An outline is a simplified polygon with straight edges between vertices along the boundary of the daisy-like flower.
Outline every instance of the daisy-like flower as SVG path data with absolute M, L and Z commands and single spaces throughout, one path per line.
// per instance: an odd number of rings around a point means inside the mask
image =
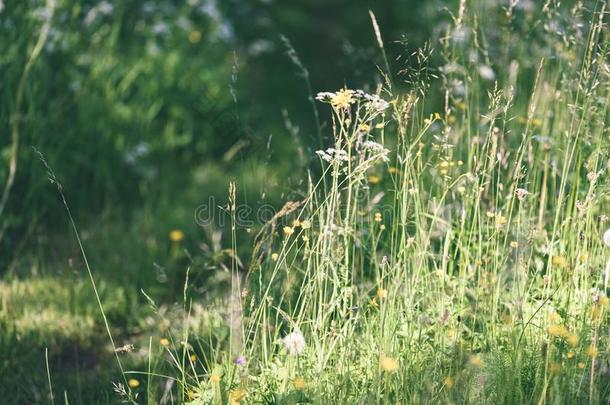
M 140 384 L 139 380 L 135 379 L 129 379 L 128 382 L 129 387 L 134 388 L 136 388 L 140 386 Z
M 343 89 L 339 90 L 341 91 L 336 92 L 334 96 L 330 99 L 331 104 L 334 108 L 341 109 L 347 109 L 354 101 L 352 96 L 353 92 L 351 90 Z
M 305 347 L 305 341 L 303 336 L 300 331 L 294 331 L 282 338 L 282 342 L 286 348 L 289 354 L 294 356 L 300 354 L 304 351 Z

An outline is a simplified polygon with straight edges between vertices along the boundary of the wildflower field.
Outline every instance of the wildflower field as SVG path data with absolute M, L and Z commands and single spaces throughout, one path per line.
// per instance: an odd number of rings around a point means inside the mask
M 256 65 L 272 44 L 257 40 L 245 46 L 246 29 L 229 25 L 265 9 L 268 22 L 296 19 L 301 6 L 333 7 L 306 0 L 289 5 L 264 0 L 247 6 L 234 1 L 85 2 L 53 0 L 20 3 L 0 0 L 2 98 L 0 107 L 0 285 L 0 403 L 103 404 L 610 404 L 610 5 L 607 1 L 455 0 L 428 3 L 390 1 L 378 11 L 374 2 L 336 3 L 343 16 L 353 16 L 357 38 L 368 38 L 370 47 L 344 42 L 342 48 L 356 62 L 335 78 L 318 79 L 343 68 L 342 58 L 320 57 L 313 69 L 287 34 L 273 37 L 285 64 Z M 429 25 L 422 40 L 397 35 L 410 6 Z M 320 14 L 311 29 L 338 33 L 339 28 Z M 330 47 L 321 40 L 308 47 Z M 394 21 L 386 31 L 384 18 Z

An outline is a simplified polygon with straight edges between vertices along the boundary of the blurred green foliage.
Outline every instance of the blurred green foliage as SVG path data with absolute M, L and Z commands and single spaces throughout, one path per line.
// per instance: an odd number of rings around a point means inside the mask
M 12 258 L 10 253 L 33 233 L 62 227 L 65 222 L 57 196 L 46 187 L 46 176 L 30 147 L 39 149 L 60 178 L 72 206 L 77 213 L 93 215 L 109 205 L 119 209 L 137 207 L 143 197 L 154 197 L 160 181 L 187 181 L 187 175 L 178 176 L 173 173 L 187 173 L 194 163 L 221 154 L 239 138 L 229 89 L 232 58 L 230 49 L 218 32 L 220 22 L 190 6 L 174 6 L 170 3 L 122 2 L 89 4 L 73 1 L 58 1 L 53 12 L 40 1 L 6 3 L 0 28 L 0 69 L 3 81 L 0 123 L 2 133 L 11 134 L 13 121 L 18 119 L 19 143 L 17 176 L 6 213 L 1 219 L 3 233 L 1 257 L 4 265 Z M 45 18 L 52 18 L 51 29 L 42 54 L 34 64 L 26 79 L 24 102 L 16 112 L 15 96 L 25 63 Z M 5 182 L 11 144 L 5 135 L 1 145 L 3 158 L 0 178 Z
M 307 0 L 287 3 L 268 1 L 241 2 L 208 0 L 168 1 L 32 1 L 2 2 L 0 29 L 0 73 L 3 84 L 0 95 L 0 141 L 0 182 L 6 183 L 13 144 L 10 135 L 17 126 L 18 145 L 16 178 L 0 221 L 0 265 L 5 269 L 16 259 L 34 251 L 38 254 L 58 247 L 47 237 L 50 231 L 56 236 L 65 234 L 65 220 L 58 197 L 49 187 L 44 171 L 31 147 L 39 148 L 59 177 L 79 222 L 98 221 L 100 213 L 110 209 L 115 215 L 128 215 L 146 199 L 158 200 L 168 193 L 190 187 L 193 170 L 204 162 L 216 162 L 222 167 L 223 161 L 261 159 L 287 174 L 294 171 L 283 157 L 302 147 L 317 146 L 308 92 L 280 37 L 285 34 L 310 77 L 314 92 L 339 87 L 346 83 L 356 87 L 372 81 L 380 62 L 368 12 L 373 8 L 388 38 L 397 39 L 406 31 L 413 47 L 425 41 L 433 27 L 427 18 L 441 3 L 408 2 L 407 12 L 403 1 L 375 2 L 361 0 L 356 2 Z M 50 30 L 42 51 L 25 78 L 23 102 L 17 107 L 16 96 L 25 66 L 43 26 L 49 20 Z M 282 194 L 267 190 L 254 190 L 248 200 Z M 222 188 L 202 191 L 202 201 L 210 194 L 224 194 L 225 183 Z M 388 41 L 397 53 L 404 51 L 403 45 Z M 294 123 L 291 131 L 286 130 L 287 119 Z M 309 158 L 301 158 L 298 165 L 307 165 Z

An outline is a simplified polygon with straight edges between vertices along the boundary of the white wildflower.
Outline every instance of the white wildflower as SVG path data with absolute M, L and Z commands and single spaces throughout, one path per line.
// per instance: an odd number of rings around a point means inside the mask
M 347 152 L 343 150 L 333 148 L 329 148 L 324 151 L 323 150 L 319 150 L 315 152 L 320 158 L 330 163 L 336 160 L 340 162 L 349 160 Z
M 372 95 L 364 93 L 364 99 L 368 102 L 367 107 L 370 113 L 375 114 L 379 114 L 385 110 L 389 107 L 389 103 L 377 95 Z
M 529 193 L 528 191 L 522 188 L 517 188 L 516 191 L 516 195 L 519 201 L 524 201 L 525 199 Z
M 603 236 L 603 241 L 606 246 L 610 247 L 610 229 L 607 229 Z
M 495 80 L 496 75 L 492 68 L 487 65 L 480 65 L 479 68 L 479 73 L 481 77 L 482 78 L 486 80 L 491 81 Z
M 379 153 L 382 152 L 386 151 L 386 150 L 382 144 L 372 141 L 365 141 L 362 146 L 366 149 L 370 150 L 370 151 Z
M 282 342 L 286 348 L 289 354 L 294 356 L 300 354 L 304 351 L 305 347 L 305 341 L 303 336 L 300 331 L 294 331 L 282 338 Z
M 363 149 L 372 154 L 371 158 L 380 159 L 386 162 L 389 161 L 388 155 L 390 151 L 383 146 L 383 145 L 373 141 L 367 141 L 362 144 Z

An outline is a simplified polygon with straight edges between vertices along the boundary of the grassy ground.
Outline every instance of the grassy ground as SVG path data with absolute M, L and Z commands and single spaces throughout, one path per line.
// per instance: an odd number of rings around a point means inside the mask
M 411 55 L 408 70 L 391 73 L 388 62 L 381 69 L 386 79 L 367 92 L 345 88 L 315 97 L 333 145 L 317 152 L 320 175 L 304 172 L 302 189 L 262 224 L 248 225 L 241 216 L 250 203 L 238 191 L 274 179 L 263 169 L 246 182 L 231 183 L 222 204 L 227 227 L 196 229 L 201 235 L 157 229 L 150 210 L 128 232 L 119 226 L 111 239 L 145 238 L 147 248 L 165 252 L 164 258 L 140 283 L 126 284 L 120 273 L 110 276 L 100 269 L 118 267 L 132 246 L 102 245 L 82 234 L 85 251 L 75 250 L 75 263 L 91 280 L 67 269 L 36 278 L 5 280 L 0 285 L 0 347 L 2 354 L 2 393 L 16 402 L 237 404 L 242 403 L 609 403 L 610 343 L 608 323 L 610 256 L 610 181 L 608 32 L 606 2 L 577 3 L 569 9 L 549 1 L 534 12 L 518 1 L 503 7 L 483 1 L 461 3 L 438 43 Z M 384 41 L 372 14 L 374 36 L 385 58 Z M 89 268 L 79 258 L 92 245 Z M 194 240 L 205 241 L 196 256 Z M 164 280 L 161 284 L 147 283 L 146 277 Z

